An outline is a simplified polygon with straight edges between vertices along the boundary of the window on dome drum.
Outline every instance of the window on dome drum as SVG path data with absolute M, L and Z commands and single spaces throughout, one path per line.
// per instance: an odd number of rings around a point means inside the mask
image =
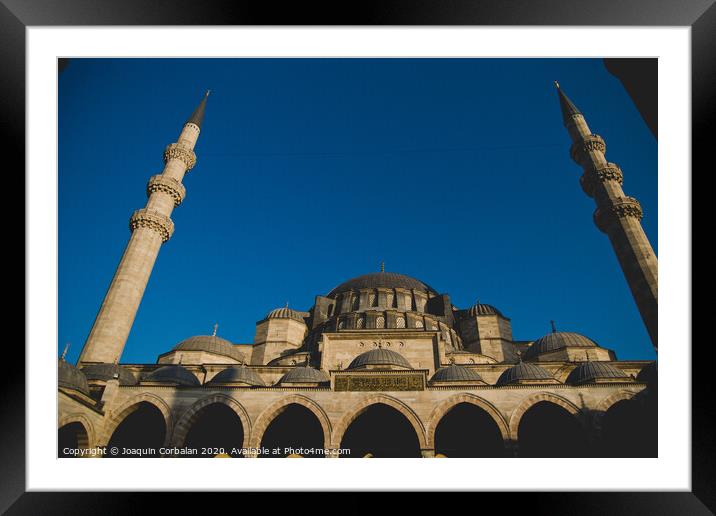
M 341 441 L 340 448 L 349 450 L 349 454 L 342 455 L 343 458 L 362 458 L 367 456 L 379 458 L 398 458 L 421 457 L 419 442 L 414 428 L 405 416 L 392 407 L 381 403 L 377 403 L 368 407 L 354 419 L 347 429 Z
M 129 457 L 133 455 L 124 453 L 124 449 L 153 449 L 158 452 L 154 455 L 147 455 L 147 457 L 159 458 L 158 451 L 163 445 L 166 433 L 166 427 L 163 415 L 157 407 L 147 402 L 140 402 L 129 409 L 128 413 L 114 431 L 108 445 L 109 448 L 117 447 L 120 453 L 116 456 L 104 455 L 109 458 L 120 457 Z
M 405 302 L 405 309 L 409 311 L 412 311 L 413 309 L 412 296 L 408 294 L 408 295 L 405 296 L 404 304 Z
M 316 416 L 306 407 L 296 404 L 288 404 L 271 422 L 264 433 L 261 442 L 261 449 L 267 449 L 270 453 L 258 455 L 261 457 L 276 458 L 299 455 L 308 458 L 325 458 L 319 454 L 301 454 L 297 450 L 302 449 L 324 449 L 324 435 L 322 427 Z M 277 448 L 279 453 L 272 453 Z
M 495 421 L 486 411 L 470 403 L 459 403 L 450 410 L 439 422 L 435 434 L 435 452 L 447 457 L 466 458 L 491 457 L 505 457 L 505 448 L 503 438 Z
M 396 320 L 396 328 L 405 328 L 406 326 L 406 321 L 404 317 L 398 317 Z
M 579 421 L 565 409 L 551 402 L 543 401 L 537 403 L 527 410 L 520 420 L 518 431 L 518 452 L 520 457 L 587 457 L 585 434 Z
M 58 457 L 75 457 L 76 455 L 71 454 L 70 450 L 84 449 L 88 448 L 89 445 L 87 432 L 83 424 L 79 422 L 74 422 L 65 425 L 58 429 Z
M 387 307 L 395 307 L 395 297 L 393 293 L 388 293 L 386 297 L 386 303 Z
M 364 324 L 365 320 L 364 317 L 359 317 L 356 321 L 356 328 L 360 329 L 364 328 Z
M 244 433 L 243 426 L 239 417 L 230 407 L 222 403 L 213 403 L 200 410 L 194 417 L 194 421 L 187 434 L 184 445 L 197 450 L 199 454 L 188 456 L 194 458 L 211 457 L 221 453 L 236 457 L 244 456 L 239 452 L 243 448 Z M 209 455 L 201 455 L 203 449 L 209 450 Z
M 353 300 L 353 306 L 352 310 L 355 311 L 359 310 L 360 304 L 360 296 L 358 295 L 356 295 Z
M 415 327 L 420 329 L 424 328 L 424 323 L 422 319 L 417 319 L 415 322 Z
M 384 316 L 378 316 L 376 319 L 375 326 L 376 324 L 376 328 L 384 328 L 385 326 L 385 320 Z
M 374 293 L 370 293 L 372 294 L 369 294 L 368 302 L 368 306 L 372 307 L 377 306 L 378 306 L 377 302 L 377 298 L 375 294 Z

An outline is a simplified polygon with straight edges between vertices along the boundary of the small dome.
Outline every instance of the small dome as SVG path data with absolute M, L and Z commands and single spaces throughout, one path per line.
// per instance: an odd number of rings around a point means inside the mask
M 387 366 L 396 366 L 408 369 L 412 368 L 409 362 L 400 354 L 392 350 L 381 348 L 375 348 L 359 355 L 351 362 L 347 369 L 355 369 L 368 366 L 378 366 L 382 365 Z
M 203 335 L 199 336 L 194 336 L 184 340 L 174 347 L 172 351 L 202 351 L 227 357 L 240 362 L 245 362 L 245 355 L 238 348 L 239 346 L 233 344 L 228 340 L 215 336 L 210 336 Z
M 279 383 L 321 383 L 328 382 L 329 380 L 328 376 L 322 371 L 316 369 L 309 366 L 298 366 L 291 370 L 282 377 Z
M 533 364 L 522 362 L 504 371 L 499 378 L 496 384 L 498 386 L 511 384 L 526 380 L 554 380 L 553 376 L 543 368 Z
M 401 288 L 409 290 L 411 289 L 438 294 L 435 290 L 423 282 L 411 277 L 397 273 L 385 272 L 376 272 L 367 274 L 353 278 L 342 283 L 329 292 L 328 297 L 335 297 L 338 293 L 354 290 L 376 288 Z
M 584 362 L 571 371 L 566 381 L 570 384 L 574 385 L 592 383 L 596 383 L 600 380 L 620 380 L 627 381 L 631 378 L 620 369 L 606 362 Z
M 58 363 L 58 386 L 68 389 L 74 390 L 86 395 L 89 395 L 89 388 L 85 374 L 75 366 L 62 359 Z
M 488 304 L 477 303 L 466 310 L 461 311 L 466 315 L 471 317 L 489 315 L 497 315 L 501 317 L 506 318 L 497 308 L 493 306 Z
M 264 386 L 265 384 L 259 375 L 252 369 L 243 365 L 241 366 L 234 366 L 223 370 L 213 377 L 207 384 L 220 383 L 242 383 L 254 386 Z
M 467 367 L 460 365 L 452 364 L 448 366 L 439 368 L 432 377 L 430 381 L 433 382 L 482 382 L 482 378 L 478 373 Z
M 281 307 L 273 310 L 266 315 L 265 319 L 292 319 L 300 322 L 305 323 L 304 316 L 299 312 L 294 310 L 287 307 Z
M 199 386 L 200 383 L 196 376 L 182 366 L 178 365 L 166 365 L 155 370 L 145 377 L 145 381 L 158 382 L 175 383 L 184 386 Z
M 645 383 L 652 385 L 657 383 L 658 379 L 658 369 L 657 362 L 655 361 L 650 363 L 643 367 L 637 375 L 636 378 L 637 381 Z
M 84 365 L 81 370 L 88 380 L 105 381 L 112 380 L 116 374 L 120 385 L 137 385 L 137 380 L 133 374 L 118 364 L 99 363 L 97 364 L 92 364 Z
M 553 332 L 542 337 L 534 341 L 530 347 L 526 350 L 523 356 L 526 358 L 532 358 L 544 353 L 558 350 L 567 347 L 599 347 L 597 343 L 587 337 L 577 333 L 571 332 Z

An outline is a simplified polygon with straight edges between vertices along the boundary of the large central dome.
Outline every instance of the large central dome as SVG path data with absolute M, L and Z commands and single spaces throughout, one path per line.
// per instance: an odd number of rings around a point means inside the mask
M 414 278 L 401 274 L 389 272 L 377 272 L 363 275 L 356 277 L 342 283 L 329 292 L 328 296 L 331 297 L 343 292 L 354 290 L 374 288 L 394 288 L 413 289 L 438 294 L 435 290 L 426 284 Z

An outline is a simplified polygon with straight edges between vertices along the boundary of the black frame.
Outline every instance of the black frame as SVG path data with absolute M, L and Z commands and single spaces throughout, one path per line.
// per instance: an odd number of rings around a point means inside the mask
M 178 0 L 158 2 L 151 0 L 2 0 L 0 7 L 0 91 L 5 151 L 16 155 L 18 163 L 3 180 L 14 178 L 22 185 L 12 193 L 25 189 L 18 170 L 24 169 L 25 107 L 25 30 L 27 26 L 148 25 L 524 25 L 691 26 L 692 43 L 692 158 L 697 168 L 712 169 L 707 139 L 713 126 L 716 103 L 716 7 L 713 0 L 513 0 L 363 0 L 347 7 L 342 1 L 325 6 L 302 3 L 274 6 L 267 0 L 260 2 L 221 0 Z M 693 347 L 692 396 L 692 492 L 661 493 L 509 493 L 509 501 L 492 499 L 516 511 L 522 502 L 530 512 L 541 514 L 710 514 L 716 510 L 716 442 L 713 426 L 716 414 L 708 383 L 710 363 L 707 344 Z M 14 366 L 3 368 L 3 423 L 0 427 L 0 510 L 13 514 L 108 514 L 150 511 L 148 496 L 129 493 L 25 493 L 25 440 L 24 349 L 7 341 L 3 351 L 5 362 Z M 284 500 L 273 496 L 249 501 L 244 493 L 241 504 L 268 503 L 275 510 L 298 505 L 308 511 L 313 499 L 323 511 L 326 503 L 309 494 Z M 456 507 L 442 495 L 428 497 L 413 493 L 424 511 L 434 502 L 438 511 Z M 183 508 L 194 498 L 181 493 L 161 493 L 162 503 Z M 345 494 L 334 508 L 342 511 L 357 505 L 365 495 Z M 687 346 L 690 333 L 687 328 L 684 341 L 665 345 Z M 493 499 L 500 495 L 480 494 L 482 508 L 485 496 Z M 211 495 L 216 509 L 216 494 Z

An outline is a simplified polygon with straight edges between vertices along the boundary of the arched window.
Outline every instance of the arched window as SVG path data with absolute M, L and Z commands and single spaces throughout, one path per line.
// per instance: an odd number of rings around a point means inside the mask
M 384 328 L 385 326 L 385 320 L 384 316 L 381 315 L 376 318 L 376 328 Z
M 406 321 L 404 317 L 400 316 L 396 318 L 396 328 L 401 328 L 401 329 L 406 327 Z

